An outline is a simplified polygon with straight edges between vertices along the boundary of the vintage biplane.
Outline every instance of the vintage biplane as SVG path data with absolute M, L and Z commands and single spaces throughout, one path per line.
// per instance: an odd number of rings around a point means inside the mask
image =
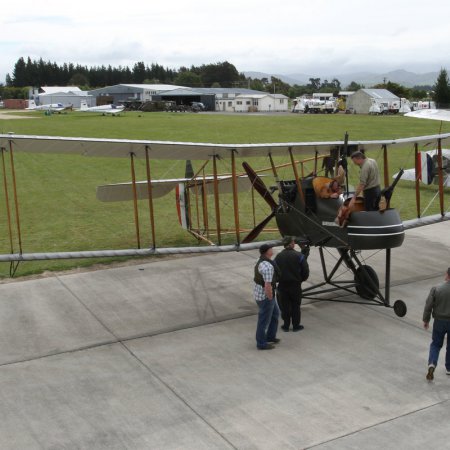
M 0 262 L 11 262 L 47 259 L 122 256 L 146 256 L 159 254 L 240 251 L 257 248 L 262 243 L 254 241 L 274 218 L 280 234 L 294 236 L 302 247 L 318 247 L 325 281 L 304 289 L 305 297 L 359 303 L 366 303 L 390 307 L 390 281 L 391 249 L 402 246 L 405 229 L 450 220 L 450 213 L 444 209 L 444 186 L 442 174 L 442 143 L 450 141 L 450 133 L 390 140 L 364 141 L 349 141 L 347 137 L 343 141 L 252 144 L 221 144 L 136 140 L 14 135 L 0 135 L 8 226 L 12 249 L 12 214 L 14 210 L 20 251 L 0 255 Z M 20 222 L 13 154 L 17 152 L 77 154 L 85 156 L 126 158 L 130 160 L 132 182 L 99 186 L 96 194 L 100 201 L 133 201 L 137 248 L 131 249 L 42 253 L 23 253 L 20 237 Z M 353 211 L 346 227 L 340 227 L 335 220 L 342 203 L 351 193 L 347 183 L 346 192 L 338 198 L 321 198 L 318 191 L 320 184 L 329 179 L 317 175 L 318 160 L 331 155 L 344 162 L 350 154 L 357 149 L 367 151 L 382 150 L 385 192 L 388 204 L 384 211 Z M 420 192 L 418 180 L 416 186 L 417 218 L 403 223 L 397 210 L 388 206 L 395 185 L 390 185 L 388 153 L 404 146 L 412 146 L 417 157 L 420 148 L 437 148 L 438 180 L 440 214 L 424 218 L 420 218 Z M 161 248 L 156 246 L 154 199 L 176 190 L 178 216 L 182 225 L 205 245 L 176 248 Z M 260 194 L 270 210 L 268 216 L 251 229 L 240 224 L 239 191 L 250 187 Z M 200 160 L 204 162 L 200 170 L 181 179 L 152 180 L 152 167 L 156 160 Z M 235 244 L 222 245 L 222 236 L 231 230 L 222 228 L 220 197 L 231 192 L 234 223 Z M 384 293 L 380 291 L 378 276 L 373 268 L 365 264 L 361 257 L 361 250 L 386 250 Z M 146 198 L 150 218 L 151 248 L 141 248 L 138 211 L 138 201 Z M 135 179 L 135 158 L 142 158 L 145 162 L 147 180 L 141 183 Z M 335 249 L 338 253 L 337 261 L 331 270 L 327 269 L 323 249 Z M 247 161 L 254 157 L 267 158 L 268 169 L 254 170 Z M 213 198 L 214 234 L 210 229 L 207 219 L 208 196 Z M 197 210 L 204 210 L 202 227 L 192 219 L 194 214 L 192 202 L 197 202 Z M 10 158 L 12 193 L 9 195 L 5 159 L 8 152 Z M 396 315 L 406 315 L 406 304 L 398 299 L 393 305 Z M 230 173 L 218 174 L 218 161 L 228 160 L 231 168 Z M 334 279 L 341 266 L 353 275 L 351 280 Z M 333 296 L 336 291 L 359 294 L 361 300 L 348 300 L 342 296 Z M 268 188 L 259 173 L 269 171 L 276 183 Z M 314 170 L 310 173 L 303 173 L 304 160 L 314 161 Z M 282 179 L 279 175 L 281 166 L 289 168 L 290 174 Z M 211 174 L 205 175 L 205 167 L 210 162 Z M 282 157 L 286 158 L 289 163 L 275 164 Z M 14 208 L 10 206 L 9 196 L 13 199 Z M 242 162 L 243 171 L 239 170 L 238 161 Z

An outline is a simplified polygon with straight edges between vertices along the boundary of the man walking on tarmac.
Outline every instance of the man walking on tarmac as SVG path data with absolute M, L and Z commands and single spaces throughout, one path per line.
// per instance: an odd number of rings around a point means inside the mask
M 428 371 L 425 379 L 432 381 L 434 378 L 434 372 L 437 365 L 440 351 L 443 345 L 445 335 L 447 335 L 447 340 L 445 364 L 447 375 L 450 375 L 450 286 L 450 266 L 446 273 L 445 282 L 437 286 L 432 288 L 428 296 L 424 310 L 423 317 L 423 327 L 428 330 L 431 314 L 434 318 L 432 337 L 432 342 L 430 346 L 428 364 Z
M 309 266 L 306 259 L 307 253 L 309 249 L 305 249 L 305 255 L 294 250 L 295 244 L 293 237 L 289 236 L 285 236 L 283 240 L 284 249 L 275 257 L 275 262 L 281 272 L 278 286 L 279 300 L 282 318 L 284 323 L 281 327 L 285 332 L 289 331 L 291 320 L 294 332 L 302 330 L 304 327 L 301 323 L 301 310 L 300 312 L 302 290 L 301 283 L 309 278 Z
M 269 350 L 274 348 L 274 345 L 281 341 L 276 336 L 278 327 L 279 309 L 276 297 L 276 285 L 279 275 L 279 271 L 276 265 L 271 259 L 273 255 L 272 245 L 264 244 L 259 248 L 260 256 L 255 266 L 254 273 L 254 297 L 259 309 L 256 336 L 257 348 L 261 350 Z

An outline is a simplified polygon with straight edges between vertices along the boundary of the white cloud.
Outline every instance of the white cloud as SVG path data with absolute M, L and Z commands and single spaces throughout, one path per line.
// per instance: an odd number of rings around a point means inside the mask
M 0 24 L 2 30 L 0 80 L 10 72 L 19 57 L 41 58 L 59 63 L 70 62 L 88 65 L 133 65 L 136 61 L 155 62 L 173 68 L 229 60 L 241 71 L 252 70 L 280 73 L 338 73 L 369 70 L 383 71 L 402 68 L 426 72 L 449 66 L 450 58 L 447 48 L 449 35 L 447 22 L 450 15 L 450 3 L 443 0 L 432 0 L 426 3 L 415 0 L 379 1 L 375 3 L 367 0 L 317 0 L 310 2 L 287 0 L 282 2 L 247 0 L 230 0 L 223 4 L 202 0 L 141 3 L 133 0 L 118 5 L 105 1 L 90 2 L 79 0 L 71 10 L 60 1 L 50 0 L 36 10 L 36 3 L 28 0 L 19 0 L 2 5 Z

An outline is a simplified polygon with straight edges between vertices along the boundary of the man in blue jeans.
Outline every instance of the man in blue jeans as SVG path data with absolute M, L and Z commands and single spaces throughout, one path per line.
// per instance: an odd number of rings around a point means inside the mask
M 432 314 L 434 319 L 432 337 L 432 342 L 430 346 L 428 365 L 428 371 L 426 377 L 427 380 L 434 380 L 434 373 L 438 360 L 440 351 L 443 345 L 445 335 L 447 335 L 446 358 L 445 363 L 447 375 L 450 375 L 450 343 L 449 339 L 450 335 L 450 266 L 447 270 L 444 283 L 436 287 L 432 288 L 428 296 L 424 310 L 423 317 L 423 327 L 428 330 L 431 316 Z
M 264 244 L 259 248 L 260 256 L 254 268 L 254 297 L 259 309 L 256 336 L 257 348 L 261 350 L 269 350 L 274 348 L 274 344 L 281 342 L 276 336 L 278 326 L 278 320 L 280 313 L 276 298 L 276 284 L 279 277 L 279 270 L 275 264 L 271 259 L 273 255 L 272 245 Z

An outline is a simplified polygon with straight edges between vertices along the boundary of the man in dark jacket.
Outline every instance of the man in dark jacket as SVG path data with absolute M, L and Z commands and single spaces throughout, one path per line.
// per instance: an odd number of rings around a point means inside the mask
M 445 335 L 447 335 L 447 343 L 445 364 L 447 375 L 450 375 L 450 286 L 450 266 L 447 270 L 444 283 L 432 288 L 427 299 L 423 314 L 423 327 L 428 330 L 431 316 L 432 314 L 434 319 L 432 337 L 432 342 L 430 346 L 428 365 L 427 380 L 433 380 L 434 376 L 434 371 L 437 365 L 440 351 L 443 345 Z
M 305 255 L 294 250 L 295 244 L 293 237 L 289 236 L 285 236 L 283 240 L 284 249 L 275 257 L 275 262 L 281 273 L 278 286 L 278 299 L 280 306 L 282 318 L 284 323 L 281 327 L 284 331 L 289 331 L 290 324 L 292 320 L 293 331 L 298 331 L 304 328 L 301 324 L 301 313 L 300 309 L 301 303 L 301 283 L 309 278 L 309 267 Z

